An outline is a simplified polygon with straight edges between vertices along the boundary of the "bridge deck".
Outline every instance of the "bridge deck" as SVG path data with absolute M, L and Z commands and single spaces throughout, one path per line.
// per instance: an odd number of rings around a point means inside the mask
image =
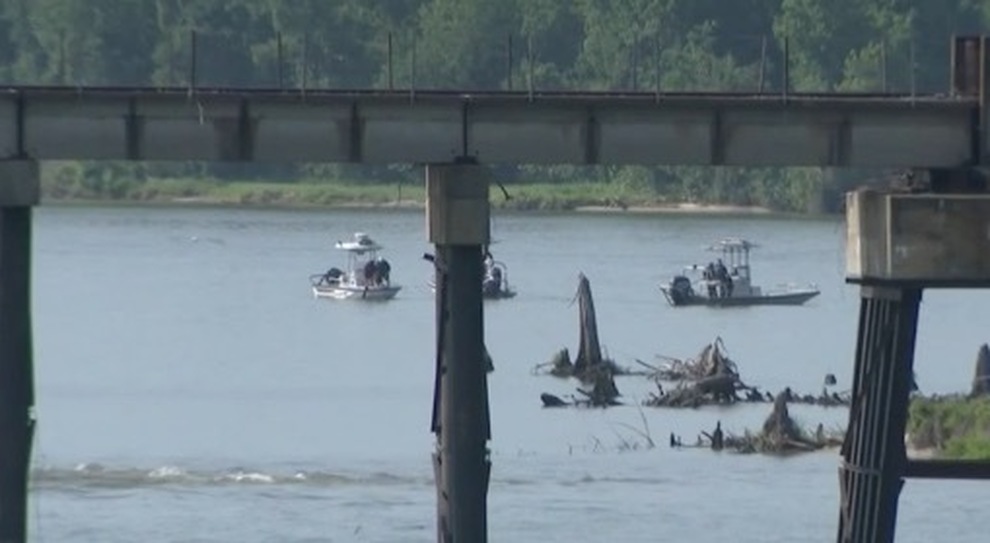
M 270 161 L 384 163 L 448 162 L 459 156 L 473 156 L 483 163 L 898 167 L 953 167 L 971 160 L 976 152 L 978 105 L 975 100 L 949 97 L 878 94 L 776 94 L 611 92 L 463 92 L 428 90 L 343 90 L 87 87 L 0 87 L 0 158 L 146 160 Z

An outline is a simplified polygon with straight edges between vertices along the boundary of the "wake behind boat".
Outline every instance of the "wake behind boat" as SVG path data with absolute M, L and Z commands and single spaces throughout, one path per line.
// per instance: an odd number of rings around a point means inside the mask
M 391 267 L 388 261 L 377 254 L 384 248 L 366 234 L 358 232 L 354 234 L 353 241 L 336 241 L 335 248 L 347 253 L 346 269 L 332 267 L 326 273 L 310 275 L 310 281 L 315 298 L 375 300 L 387 300 L 393 298 L 402 287 L 390 282 Z
M 777 290 L 764 292 L 760 287 L 752 284 L 749 250 L 757 245 L 741 238 L 726 238 L 713 245 L 710 250 L 722 252 L 722 258 L 703 266 L 694 265 L 686 268 L 686 272 L 700 272 L 701 279 L 693 281 L 685 274 L 675 276 L 668 284 L 659 286 L 668 302 L 674 307 L 700 305 L 717 307 L 765 305 L 800 305 L 817 296 L 820 292 L 815 286 L 799 287 L 788 286 Z

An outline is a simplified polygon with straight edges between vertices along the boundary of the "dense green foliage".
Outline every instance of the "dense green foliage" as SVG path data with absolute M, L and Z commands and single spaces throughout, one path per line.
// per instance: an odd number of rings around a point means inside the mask
M 493 88 L 719 90 L 780 92 L 786 72 L 792 91 L 945 91 L 948 80 L 948 46 L 952 34 L 982 32 L 990 15 L 990 0 L 529 0 L 5 0 L 0 3 L 0 82 L 29 84 L 116 85 L 232 85 L 353 88 L 388 87 L 489 89 Z M 847 172 L 841 177 L 815 169 L 795 172 L 716 170 L 692 168 L 560 168 L 503 168 L 499 173 L 504 181 L 538 180 L 548 182 L 579 179 L 644 187 L 669 200 L 754 204 L 792 210 L 833 208 L 838 194 L 868 172 Z M 355 171 L 336 166 L 264 166 L 248 170 L 190 164 L 182 165 L 73 166 L 78 173 L 104 181 L 109 174 L 138 178 L 167 175 L 290 181 L 300 178 L 390 180 L 411 174 L 408 168 Z
M 952 396 L 941 398 L 913 398 L 910 406 L 907 432 L 911 438 L 912 445 L 921 448 L 933 448 L 943 456 L 951 458 L 979 459 L 984 460 L 990 459 L 990 397 L 970 398 Z

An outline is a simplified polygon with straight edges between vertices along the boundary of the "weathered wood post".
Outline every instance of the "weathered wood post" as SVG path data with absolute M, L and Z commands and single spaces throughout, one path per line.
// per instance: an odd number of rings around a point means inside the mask
M 841 452 L 839 543 L 893 542 L 899 494 L 905 477 L 983 478 L 990 475 L 990 463 L 965 465 L 948 462 L 907 460 L 904 439 L 912 380 L 914 349 L 920 302 L 923 288 L 990 287 L 990 195 L 985 192 L 957 193 L 956 188 L 965 187 L 972 172 L 957 170 L 938 172 L 920 172 L 919 186 L 929 187 L 925 193 L 861 190 L 847 195 L 847 281 L 860 285 L 861 300 L 852 401 L 846 435 Z
M 39 202 L 40 189 L 37 163 L 31 160 L 0 161 L 0 543 L 22 543 L 27 541 L 27 490 L 34 425 L 34 400 L 32 334 L 30 310 L 31 208 Z
M 437 435 L 437 450 L 434 456 L 434 470 L 438 494 L 438 543 L 484 543 L 487 539 L 487 517 L 486 504 L 490 467 L 487 445 L 490 433 L 484 340 L 482 294 L 483 247 L 490 243 L 488 170 L 473 164 L 428 165 L 426 169 L 428 234 L 430 243 L 435 243 L 437 336 L 437 362 L 432 424 L 432 431 Z

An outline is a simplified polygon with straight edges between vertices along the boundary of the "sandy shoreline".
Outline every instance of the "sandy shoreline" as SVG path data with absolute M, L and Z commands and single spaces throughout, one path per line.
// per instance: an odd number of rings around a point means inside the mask
M 612 206 L 580 206 L 573 210 L 580 212 L 605 212 L 648 213 L 695 214 L 769 214 L 774 212 L 767 208 L 755 206 L 744 206 L 709 204 L 680 203 L 676 204 L 661 204 L 645 206 L 628 206 L 624 207 Z
M 357 209 L 377 210 L 386 209 L 423 210 L 427 207 L 424 201 L 411 200 L 376 202 L 366 202 L 358 201 L 327 204 L 296 202 L 274 202 L 270 203 L 233 201 L 226 199 L 207 196 L 192 196 L 190 197 L 161 198 L 144 200 L 82 199 L 71 199 L 43 198 L 42 204 L 55 205 L 77 205 L 100 204 L 108 205 L 191 206 L 205 206 L 284 209 Z M 493 206 L 493 209 L 523 213 L 534 212 L 548 212 L 658 214 L 716 214 L 761 215 L 771 214 L 775 212 L 765 207 L 683 203 L 673 204 L 665 203 L 652 205 L 612 206 L 579 206 L 571 208 L 559 208 L 533 209 Z

